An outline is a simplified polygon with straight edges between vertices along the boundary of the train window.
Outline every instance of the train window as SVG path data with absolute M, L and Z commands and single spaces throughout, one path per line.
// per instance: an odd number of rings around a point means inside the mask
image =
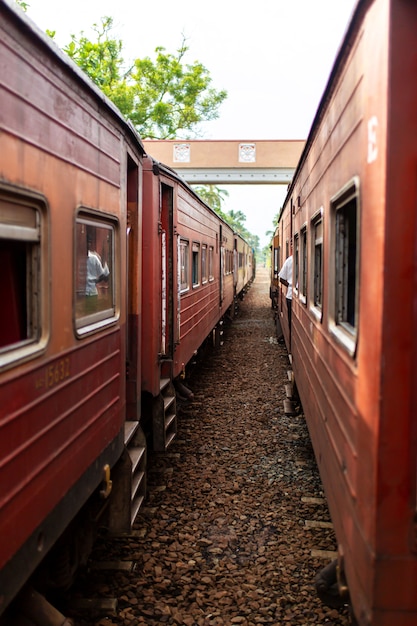
M 76 223 L 75 246 L 75 324 L 77 331 L 80 335 L 97 329 L 114 321 L 116 317 L 115 292 L 115 224 L 93 218 L 86 214 L 79 213 Z
M 208 277 L 207 270 L 207 246 L 206 244 L 202 244 L 201 253 L 201 257 L 202 277 L 202 284 L 208 283 L 207 282 L 207 275 Z
M 214 279 L 214 247 L 209 245 L 208 268 L 209 281 L 213 281 Z
M 334 254 L 333 303 L 334 318 L 333 323 L 333 331 L 352 354 L 354 353 L 357 331 L 358 293 L 358 263 L 359 255 L 358 228 L 359 222 L 357 185 L 351 185 L 331 202 L 332 211 L 333 253 Z
M 273 273 L 274 279 L 278 280 L 278 275 L 280 267 L 279 265 L 280 253 L 280 247 L 278 246 L 278 248 L 274 247 L 273 252 Z
M 300 262 L 299 275 L 300 273 L 299 282 L 299 297 L 302 302 L 306 303 L 307 299 L 307 231 L 306 227 L 303 227 L 300 233 Z
M 323 221 L 320 213 L 319 217 L 313 219 L 311 231 L 312 235 L 312 259 L 313 267 L 312 278 L 313 282 L 312 287 L 312 291 L 313 307 L 317 308 L 321 318 L 322 302 L 323 274 Z
M 4 366 L 39 350 L 42 332 L 41 316 L 43 307 L 47 308 L 47 287 L 45 281 L 42 281 L 42 267 L 45 272 L 47 264 L 42 254 L 42 242 L 46 251 L 46 237 L 42 240 L 42 224 L 45 228 L 45 220 L 42 220 L 43 202 L 3 188 L 0 192 L 0 260 L 3 273 L 0 289 L 2 304 L 0 311 L 0 366 Z M 44 302 L 41 301 L 40 294 L 43 294 Z
M 189 289 L 189 241 L 182 239 L 180 239 L 180 277 L 181 293 Z
M 227 251 L 228 259 L 227 272 L 228 274 L 232 274 L 234 270 L 234 252 L 233 250 L 229 250 Z
M 200 244 L 193 241 L 192 248 L 192 284 L 194 288 L 200 285 Z
M 300 272 L 300 241 L 299 234 L 296 234 L 294 238 L 294 264 L 293 285 L 294 291 L 298 292 Z

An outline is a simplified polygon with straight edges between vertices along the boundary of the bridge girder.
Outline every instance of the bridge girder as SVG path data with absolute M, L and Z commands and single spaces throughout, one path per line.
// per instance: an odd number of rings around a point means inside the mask
M 255 169 L 251 168 L 221 168 L 217 169 L 199 168 L 181 168 L 177 166 L 173 168 L 189 183 L 205 185 L 210 184 L 216 185 L 223 184 L 281 184 L 288 185 L 291 181 L 296 168 L 271 168 L 265 169 L 259 168 Z

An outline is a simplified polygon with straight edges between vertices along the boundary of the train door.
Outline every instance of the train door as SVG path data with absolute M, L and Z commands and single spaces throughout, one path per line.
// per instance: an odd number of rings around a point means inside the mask
M 174 306 L 176 306 L 176 300 L 172 297 L 175 292 L 174 285 L 174 248 L 173 225 L 173 197 L 174 191 L 172 187 L 161 183 L 161 289 L 162 296 L 161 301 L 161 354 L 163 358 L 171 360 L 173 359 L 175 341 L 174 332 Z
M 140 420 L 141 371 L 141 353 L 140 349 L 141 321 L 141 240 L 138 193 L 139 185 L 139 172 L 137 164 L 128 156 L 127 173 L 127 294 L 127 321 L 126 352 L 127 370 L 126 374 L 127 396 L 127 419 L 135 421 Z
M 115 535 L 129 533 L 141 505 L 146 495 L 146 440 L 141 424 L 141 343 L 142 307 L 141 303 L 142 265 L 142 206 L 138 196 L 142 190 L 142 182 L 140 166 L 133 158 L 127 155 L 126 200 L 127 221 L 126 226 L 126 263 L 122 271 L 121 289 L 126 291 L 124 306 L 127 306 L 126 355 L 126 418 L 124 426 L 124 451 L 116 466 L 112 470 L 111 476 L 113 485 L 108 513 L 107 525 L 110 533 Z

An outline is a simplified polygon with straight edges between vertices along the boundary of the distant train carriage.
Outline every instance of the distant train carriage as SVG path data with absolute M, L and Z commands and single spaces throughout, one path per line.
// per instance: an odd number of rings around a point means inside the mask
M 281 267 L 281 245 L 278 226 L 276 227 L 273 234 L 270 245 L 271 254 L 270 255 L 270 289 L 269 293 L 271 301 L 271 306 L 275 311 L 278 307 L 278 301 L 280 292 L 279 285 L 279 279 L 278 274 Z
M 338 562 L 318 577 L 319 593 L 330 598 L 333 583 L 338 586 L 342 600 L 349 601 L 359 625 L 408 626 L 417 624 L 417 471 L 417 296 L 417 80 L 417 3 L 404 0 L 360 0 L 357 5 L 334 66 L 279 219 L 281 265 L 285 257 L 283 246 L 293 236 L 294 252 L 291 354 L 295 379 L 310 432 L 338 542 Z M 285 309 L 279 311 L 282 324 L 286 324 Z
M 233 230 L 207 206 L 189 186 L 172 170 L 148 156 L 145 161 L 144 170 L 143 241 L 143 312 L 142 335 L 142 391 L 152 419 L 152 424 L 154 447 L 159 450 L 165 449 L 176 435 L 176 417 L 174 387 L 185 373 L 187 365 L 207 337 L 233 304 Z
M 250 246 L 242 237 L 235 235 L 234 251 L 234 283 L 235 295 L 238 297 L 243 297 L 246 288 L 254 278 L 254 257 L 253 252 Z
M 281 212 L 279 223 L 276 227 L 272 238 L 270 247 L 271 251 L 270 290 L 271 305 L 274 311 L 277 335 L 280 339 L 284 337 L 289 350 L 291 352 L 288 312 L 286 300 L 286 295 L 287 291 L 280 282 L 279 273 L 285 261 L 292 253 L 293 229 L 293 225 L 291 217 L 291 211 L 287 210 Z

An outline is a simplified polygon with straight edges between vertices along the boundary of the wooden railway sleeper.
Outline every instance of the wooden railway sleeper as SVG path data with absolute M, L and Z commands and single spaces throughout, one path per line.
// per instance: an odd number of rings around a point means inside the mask
M 47 601 L 45 597 L 32 588 L 26 587 L 19 597 L 19 613 L 36 626 L 74 626 L 74 622 L 63 615 Z

